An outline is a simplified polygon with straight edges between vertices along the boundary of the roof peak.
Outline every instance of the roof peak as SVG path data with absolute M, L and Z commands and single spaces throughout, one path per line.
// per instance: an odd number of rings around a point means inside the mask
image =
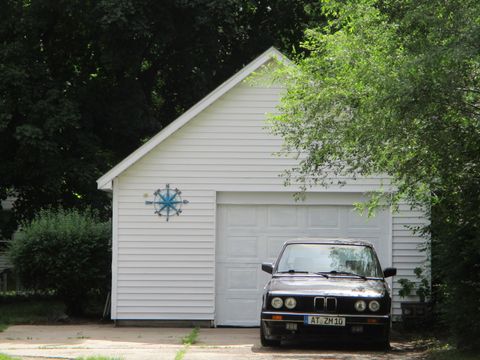
M 273 46 L 272 46 L 220 85 L 176 119 L 151 138 L 151 139 L 137 149 L 97 180 L 97 188 L 103 190 L 111 190 L 113 186 L 112 183 L 113 179 L 118 176 L 132 165 L 139 160 L 153 149 L 171 135 L 186 124 L 197 115 L 223 95 L 251 74 L 268 61 L 274 58 L 285 64 L 291 64 L 290 60 Z

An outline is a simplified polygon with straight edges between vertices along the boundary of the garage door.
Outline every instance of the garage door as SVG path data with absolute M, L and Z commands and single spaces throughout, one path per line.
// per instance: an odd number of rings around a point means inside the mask
M 355 238 L 369 241 L 374 244 L 383 267 L 391 265 L 389 225 L 389 211 L 378 212 L 375 218 L 368 219 L 359 215 L 353 206 L 309 205 L 225 205 L 219 204 L 217 210 L 216 281 L 216 312 L 215 317 L 216 325 L 247 326 L 258 326 L 260 322 L 261 298 L 264 286 L 270 276 L 260 270 L 260 263 L 267 261 L 274 261 L 282 245 L 286 240 L 299 237 L 332 237 Z

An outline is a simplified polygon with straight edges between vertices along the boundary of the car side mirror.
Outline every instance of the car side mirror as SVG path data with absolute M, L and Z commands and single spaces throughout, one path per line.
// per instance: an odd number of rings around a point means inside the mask
M 262 270 L 267 273 L 272 274 L 273 270 L 273 264 L 271 263 L 262 263 Z
M 390 268 L 385 268 L 383 271 L 384 277 L 386 278 L 394 276 L 397 274 L 397 269 L 392 267 L 388 267 Z

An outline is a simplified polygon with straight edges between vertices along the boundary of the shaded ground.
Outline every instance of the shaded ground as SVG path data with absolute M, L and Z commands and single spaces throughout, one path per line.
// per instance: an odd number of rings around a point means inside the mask
M 190 333 L 191 329 L 175 328 L 116 328 L 111 325 L 55 325 L 49 326 L 20 325 L 10 327 L 0 335 L 0 352 L 21 358 L 70 359 L 81 356 L 101 355 L 121 358 L 127 360 L 174 359 L 178 351 L 184 348 L 181 340 Z M 392 341 L 392 350 L 388 352 L 375 351 L 365 348 L 351 347 L 331 348 L 333 347 L 292 344 L 273 349 L 262 348 L 259 342 L 258 329 L 230 328 L 219 328 L 217 329 L 200 329 L 197 343 L 187 348 L 184 359 L 208 360 L 223 359 L 255 359 L 262 360 L 285 359 L 321 359 L 362 360 L 385 359 L 421 359 L 424 353 L 417 343 L 401 339 Z

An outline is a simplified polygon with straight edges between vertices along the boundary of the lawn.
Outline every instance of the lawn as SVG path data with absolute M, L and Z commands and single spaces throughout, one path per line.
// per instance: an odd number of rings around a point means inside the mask
M 18 358 L 14 358 L 4 354 L 0 354 L 0 360 L 18 360 Z
M 51 299 L 41 299 L 43 300 L 17 301 L 9 303 L 0 303 L 0 332 L 6 329 L 8 325 L 17 324 L 49 323 L 57 321 L 64 315 L 64 305 L 59 301 Z M 4 360 L 1 357 L 0 360 Z
M 461 352 L 455 349 L 436 349 L 430 351 L 427 356 L 425 360 L 480 360 L 480 354 L 477 353 Z
M 114 358 L 99 356 L 95 356 L 91 357 L 83 357 L 77 358 L 74 360 L 122 360 L 119 358 Z M 16 357 L 12 357 L 4 354 L 0 354 L 0 360 L 18 360 L 21 358 Z

